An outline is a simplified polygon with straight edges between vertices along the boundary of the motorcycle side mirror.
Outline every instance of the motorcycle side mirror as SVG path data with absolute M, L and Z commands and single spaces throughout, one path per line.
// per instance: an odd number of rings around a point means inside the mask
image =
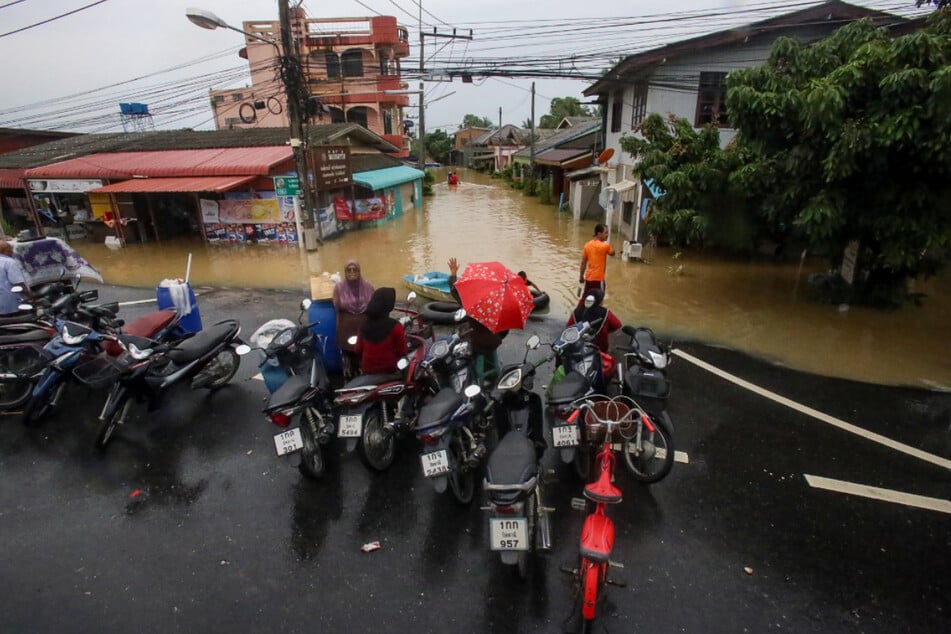
M 307 311 L 311 307 L 312 303 L 311 299 L 307 298 L 306 298 L 301 301 L 300 306 L 302 311 Z
M 409 365 L 409 361 L 404 357 L 404 358 L 399 359 L 397 363 L 397 368 L 402 371 L 406 369 Z
M 347 339 L 347 343 L 350 345 L 356 345 L 358 340 L 357 336 L 353 335 Z
M 251 347 L 246 344 L 240 344 L 235 348 L 235 352 L 240 356 L 246 355 L 251 351 Z
M 469 385 L 464 389 L 464 394 L 467 398 L 471 399 L 480 394 L 482 390 L 481 390 L 480 386 L 476 385 Z
M 527 349 L 533 350 L 537 348 L 540 344 L 540 339 L 537 334 L 533 334 L 527 341 L 525 345 Z
M 417 293 L 415 291 L 411 291 L 407 296 L 407 303 L 411 303 L 415 301 L 417 297 Z
M 466 318 L 467 314 L 465 310 L 461 308 L 453 314 L 453 320 L 456 322 L 461 322 Z

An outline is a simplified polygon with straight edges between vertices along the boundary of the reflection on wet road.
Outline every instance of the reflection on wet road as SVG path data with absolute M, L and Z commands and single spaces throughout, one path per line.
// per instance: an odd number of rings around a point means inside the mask
M 657 249 L 647 254 L 651 264 L 624 262 L 619 258 L 609 260 L 607 304 L 627 323 L 650 326 L 663 335 L 681 339 L 697 339 L 740 349 L 804 371 L 880 383 L 951 387 L 951 362 L 945 352 L 948 330 L 944 316 L 951 313 L 951 274 L 916 284 L 915 290 L 927 294 L 924 305 L 891 312 L 813 304 L 802 296 L 807 275 L 825 267 L 823 262 L 777 264 L 717 260 L 686 252 L 680 257 L 668 249 Z M 552 296 L 552 313 L 566 315 L 576 300 L 576 281 L 582 246 L 591 236 L 595 220 L 575 224 L 567 212 L 560 213 L 484 175 L 463 171 L 461 184 L 451 189 L 438 182 L 423 211 L 412 211 L 380 227 L 348 232 L 341 238 L 327 242 L 318 252 L 303 254 L 295 247 L 254 245 L 206 245 L 196 239 L 132 246 L 113 252 L 101 245 L 76 243 L 77 249 L 102 271 L 107 283 L 151 287 L 164 277 L 184 277 L 188 253 L 195 255 L 191 273 L 193 284 L 228 287 L 307 289 L 309 275 L 341 271 L 347 258 L 360 259 L 365 277 L 378 286 L 391 285 L 405 292 L 401 275 L 446 269 L 446 261 L 454 255 L 462 263 L 497 259 L 514 270 L 524 269 L 537 284 Z M 620 253 L 620 238 L 612 238 L 613 246 Z

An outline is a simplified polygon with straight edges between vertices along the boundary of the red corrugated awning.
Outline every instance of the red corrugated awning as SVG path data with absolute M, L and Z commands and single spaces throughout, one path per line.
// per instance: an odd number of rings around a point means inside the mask
M 89 193 L 135 193 L 210 192 L 224 192 L 256 179 L 256 176 L 246 176 L 238 177 L 228 176 L 226 177 L 197 177 L 133 179 L 101 187 L 90 191 Z
M 23 179 L 26 169 L 0 169 L 0 188 L 17 189 L 24 189 L 25 185 L 22 179 Z
M 273 167 L 292 159 L 292 149 L 288 146 L 266 146 L 261 147 L 155 151 L 149 152 L 127 152 L 95 154 L 30 169 L 26 171 L 26 178 L 63 179 L 86 178 L 129 179 L 138 176 L 159 177 L 206 176 L 268 176 Z

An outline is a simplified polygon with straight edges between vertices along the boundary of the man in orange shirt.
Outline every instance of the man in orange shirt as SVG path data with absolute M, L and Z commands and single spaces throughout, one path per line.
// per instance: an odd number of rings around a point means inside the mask
M 605 277 L 607 256 L 616 254 L 608 241 L 608 228 L 601 223 L 595 226 L 593 239 L 585 244 L 580 269 L 579 283 L 584 283 L 584 288 L 581 296 L 584 297 L 590 289 L 605 290 Z

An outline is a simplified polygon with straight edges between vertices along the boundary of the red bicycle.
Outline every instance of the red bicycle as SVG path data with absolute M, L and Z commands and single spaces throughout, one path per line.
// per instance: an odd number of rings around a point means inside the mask
M 596 616 L 599 599 L 603 597 L 605 583 L 613 582 L 608 575 L 609 567 L 623 568 L 623 565 L 610 559 L 614 543 L 615 529 L 613 520 L 606 513 L 607 506 L 620 503 L 622 499 L 622 493 L 613 483 L 617 459 L 612 446 L 614 433 L 629 441 L 643 426 L 652 432 L 656 429 L 653 423 L 631 398 L 624 396 L 608 397 L 599 395 L 586 398 L 578 403 L 569 419 L 572 423 L 579 415 L 584 414 L 584 432 L 590 443 L 602 445 L 595 462 L 596 478 L 584 488 L 584 496 L 588 501 L 579 500 L 585 509 L 593 507 L 584 521 L 580 541 L 580 558 L 577 576 L 584 632 L 589 632 Z

